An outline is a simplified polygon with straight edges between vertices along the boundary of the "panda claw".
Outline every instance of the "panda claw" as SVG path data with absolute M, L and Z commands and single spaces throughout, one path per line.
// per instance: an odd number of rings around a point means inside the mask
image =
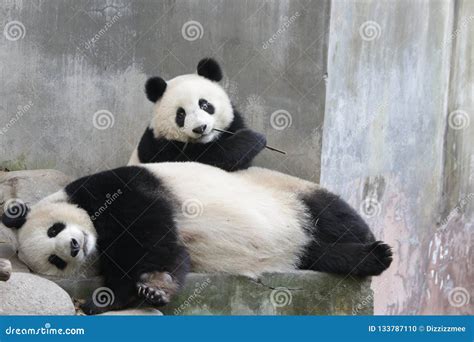
M 149 272 L 151 273 L 146 273 L 141 276 L 140 280 L 137 284 L 137 292 L 139 297 L 143 297 L 147 302 L 153 305 L 159 306 L 167 304 L 170 300 L 172 296 L 177 289 L 177 285 L 170 274 L 165 272 Z

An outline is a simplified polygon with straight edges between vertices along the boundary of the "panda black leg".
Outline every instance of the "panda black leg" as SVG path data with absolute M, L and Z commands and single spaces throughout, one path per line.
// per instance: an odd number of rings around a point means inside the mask
M 316 244 L 307 250 L 305 259 L 299 268 L 345 275 L 364 276 L 379 275 L 390 266 L 392 259 L 392 252 L 389 246 L 377 240 L 376 242 L 364 244 L 358 243 L 344 243 L 340 244 L 336 243 L 330 244 L 324 243 Z
M 300 268 L 347 275 L 363 276 L 378 275 L 388 268 L 392 260 L 392 252 L 390 247 L 380 241 L 376 241 L 368 226 L 356 211 L 338 196 L 325 190 L 318 190 L 306 195 L 303 199 L 312 217 L 312 224 L 308 228 L 313 236 L 313 240 L 307 248 Z
M 146 269 L 139 273 L 139 278 L 136 284 L 136 292 L 139 298 L 144 298 L 147 303 L 156 306 L 162 306 L 168 304 L 174 295 L 184 284 L 186 276 L 190 268 L 190 262 L 189 255 L 184 247 L 179 246 L 174 258 L 169 265 L 156 264 L 156 259 L 152 256 L 148 257 L 144 262 L 146 265 Z

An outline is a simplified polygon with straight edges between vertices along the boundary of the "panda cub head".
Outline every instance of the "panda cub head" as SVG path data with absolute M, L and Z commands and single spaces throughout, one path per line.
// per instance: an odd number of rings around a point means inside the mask
M 225 129 L 232 123 L 234 116 L 232 105 L 227 93 L 218 83 L 222 78 L 222 71 L 217 62 L 207 57 L 199 62 L 197 68 L 197 74 L 188 74 L 179 76 L 167 81 L 159 77 L 150 78 L 146 83 L 145 87 L 147 98 L 155 104 L 153 110 L 154 114 L 151 124 L 155 136 L 160 136 L 170 140 L 174 140 L 182 142 L 207 143 L 218 137 L 220 133 L 212 129 Z
M 55 197 L 51 197 L 39 202 L 30 209 L 23 204 L 16 203 L 14 207 L 7 208 L 2 217 L 2 222 L 5 226 L 14 230 L 16 235 L 18 256 L 33 272 L 42 274 L 66 277 L 76 274 L 95 252 L 97 235 L 91 220 L 87 212 L 72 204 L 62 201 L 54 201 Z

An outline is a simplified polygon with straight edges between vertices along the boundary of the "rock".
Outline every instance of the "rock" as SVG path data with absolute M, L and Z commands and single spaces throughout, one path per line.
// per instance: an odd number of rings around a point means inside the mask
M 12 271 L 12 265 L 10 261 L 6 259 L 0 259 L 0 281 L 6 281 L 10 278 Z
M 73 303 L 68 294 L 61 288 L 53 282 L 35 275 L 26 273 L 13 273 L 8 282 L 0 282 L 0 315 L 74 315 L 75 311 Z
M 149 307 L 146 307 L 142 308 L 135 308 L 122 310 L 114 311 L 110 311 L 99 315 L 101 316 L 122 315 L 132 316 L 141 315 L 155 315 L 159 316 L 163 315 L 160 311 L 154 308 Z
M 324 273 L 309 271 L 296 271 L 287 273 L 275 273 L 265 274 L 256 280 L 245 277 L 222 274 L 202 274 L 192 273 L 188 275 L 184 289 L 174 298 L 170 304 L 160 309 L 165 315 L 368 315 L 373 314 L 373 295 L 370 289 L 370 280 L 357 280 Z

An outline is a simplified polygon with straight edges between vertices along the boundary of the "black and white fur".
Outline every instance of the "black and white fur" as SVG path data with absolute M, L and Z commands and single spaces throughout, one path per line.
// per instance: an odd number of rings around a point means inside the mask
M 212 59 L 207 58 L 200 61 L 197 68 L 197 74 L 182 75 L 167 81 L 159 77 L 150 78 L 146 83 L 145 89 L 148 99 L 155 104 L 153 109 L 154 115 L 150 124 L 146 129 L 137 147 L 132 154 L 128 166 L 143 163 L 174 161 L 194 161 L 218 167 L 228 171 L 233 171 L 248 168 L 254 158 L 266 145 L 266 137 L 247 128 L 241 115 L 233 106 L 226 92 L 218 83 L 222 78 L 222 72 L 220 66 Z M 219 132 L 213 129 L 227 130 L 236 134 Z
M 100 308 L 90 299 L 83 307 L 85 312 L 91 314 L 132 305 L 141 299 L 153 305 L 165 305 L 182 285 L 188 271 L 205 272 L 224 272 L 256 277 L 265 272 L 285 272 L 297 269 L 303 269 L 357 276 L 379 275 L 391 264 L 392 254 L 389 246 L 375 239 L 368 226 L 348 204 L 335 195 L 313 183 L 273 171 L 255 167 L 232 173 L 207 165 L 189 162 L 185 163 L 160 163 L 123 167 L 78 179 L 61 190 L 37 203 L 25 215 L 13 217 L 7 211 L 2 218 L 3 224 L 17 231 L 19 257 L 35 272 L 52 275 L 73 277 L 91 265 L 97 265 L 105 278 L 105 285 L 114 291 L 115 301 L 111 306 Z

